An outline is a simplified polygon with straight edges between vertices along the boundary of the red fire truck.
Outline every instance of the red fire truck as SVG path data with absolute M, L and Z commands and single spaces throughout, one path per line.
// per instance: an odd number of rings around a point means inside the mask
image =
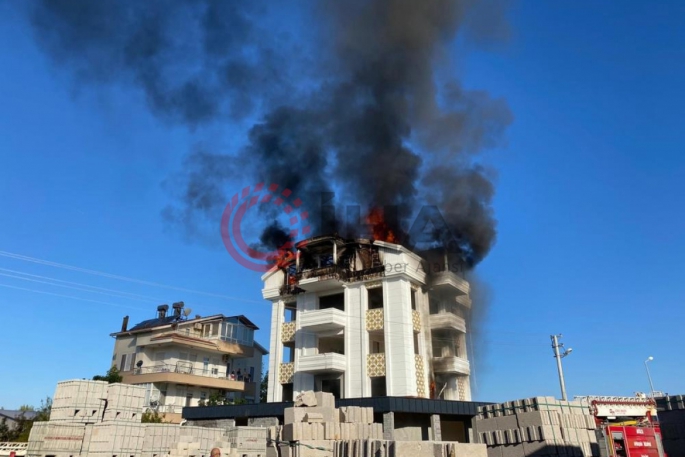
M 654 399 L 641 395 L 636 397 L 582 397 L 581 400 L 586 401 L 596 421 L 601 456 L 614 457 L 667 457 L 663 450 L 661 435 L 656 412 L 656 405 Z

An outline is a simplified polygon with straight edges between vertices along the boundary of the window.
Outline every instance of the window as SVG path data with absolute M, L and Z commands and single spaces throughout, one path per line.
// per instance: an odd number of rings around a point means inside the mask
M 339 310 L 344 311 L 344 293 L 340 293 L 338 294 L 328 295 L 319 297 L 319 309 L 323 309 L 334 308 Z
M 293 386 L 292 382 L 287 384 L 283 384 L 282 387 L 282 401 L 285 402 L 292 402 L 293 400 Z
M 383 396 L 387 396 L 386 389 L 386 376 L 382 376 L 378 377 L 371 377 L 371 397 Z
M 420 336 L 416 333 L 414 333 L 413 337 L 414 349 L 414 353 L 416 354 L 420 354 L 419 349 L 419 343 L 418 336 Z
M 367 289 L 368 299 L 368 309 L 379 309 L 383 308 L 383 291 L 382 287 L 377 287 L 372 289 Z
M 383 353 L 384 351 L 384 345 L 382 340 L 376 340 L 372 339 L 371 341 L 370 339 L 370 353 L 373 354 Z
M 130 353 L 132 354 L 122 354 L 119 367 L 119 371 L 130 371 L 135 357 L 135 353 Z
M 411 308 L 412 310 L 416 310 L 417 308 L 417 290 L 413 289 L 411 291 Z
M 297 311 L 296 308 L 286 307 L 284 311 L 284 322 L 294 322 L 296 319 L 296 315 Z

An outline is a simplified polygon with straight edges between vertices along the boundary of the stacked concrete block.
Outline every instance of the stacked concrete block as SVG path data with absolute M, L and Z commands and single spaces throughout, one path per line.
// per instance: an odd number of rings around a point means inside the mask
M 595 432 L 596 424 L 587 405 L 579 401 L 559 401 L 551 397 L 537 397 L 481 407 L 478 416 L 474 422 L 474 434 L 476 441 L 487 445 L 489 457 L 565 456 L 574 457 L 592 457 L 599 456 L 599 447 Z
M 143 409 L 146 390 L 145 387 L 139 386 L 116 383 L 108 385 L 107 392 L 107 403 L 103 418 L 103 422 L 140 422 Z
M 662 436 L 664 451 L 670 456 L 685 456 L 685 395 L 675 395 L 656 398 L 658 413 Z
M 81 452 L 86 426 L 81 424 L 65 423 L 38 422 L 33 425 L 29 439 L 27 451 L 27 456 L 53 455 L 56 457 L 67 457 Z
M 140 456 L 141 454 L 145 432 L 145 424 L 120 422 L 118 423 L 101 423 L 93 425 L 89 443 L 88 453 L 89 457 L 110 457 L 114 455 Z
M 230 446 L 234 453 L 241 456 L 255 457 L 260 456 L 264 457 L 266 453 L 267 434 L 268 432 L 267 428 L 257 427 L 236 427 L 228 430 L 227 435 Z
M 71 380 L 58 383 L 53 399 L 50 420 L 57 421 L 75 423 L 95 423 L 100 421 L 104 412 L 107 395 L 107 389 L 108 383 L 101 381 L 77 380 Z

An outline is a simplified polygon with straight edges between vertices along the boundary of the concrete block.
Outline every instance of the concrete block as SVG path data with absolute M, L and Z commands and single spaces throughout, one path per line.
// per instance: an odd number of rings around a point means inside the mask
M 324 422 L 339 422 L 339 415 L 336 409 L 324 407 L 290 407 L 284 409 L 284 424 L 299 422 L 303 422 L 306 414 L 309 413 L 317 413 L 321 414 Z
M 510 445 L 500 446 L 502 454 L 502 457 L 526 457 L 523 446 L 522 444 L 516 444 Z
M 324 422 L 323 418 L 323 414 L 319 413 L 311 412 L 307 412 L 304 417 L 304 422 L 311 423 L 320 423 Z
M 296 398 L 294 403 L 295 407 L 300 407 L 304 406 L 309 407 L 313 407 L 317 406 L 317 397 L 313 391 L 306 391 L 299 394 Z
M 490 446 L 486 447 L 487 457 L 502 457 L 502 450 L 501 446 Z
M 477 420 L 474 425 L 478 432 L 489 432 L 494 431 L 499 429 L 497 419 L 499 418 L 488 418 L 490 419 Z
M 335 408 L 335 398 L 332 394 L 325 392 L 316 392 L 314 393 L 317 404 L 316 406 L 328 408 Z
M 513 429 L 518 428 L 519 424 L 518 419 L 517 421 L 517 416 L 511 415 L 506 416 L 502 416 L 495 419 L 496 429 L 500 430 Z

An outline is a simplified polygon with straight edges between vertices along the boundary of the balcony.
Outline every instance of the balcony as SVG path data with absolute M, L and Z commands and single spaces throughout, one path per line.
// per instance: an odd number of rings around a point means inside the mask
M 183 330 L 172 331 L 150 338 L 149 342 L 141 343 L 138 346 L 155 346 L 178 345 L 200 349 L 221 354 L 229 354 L 241 357 L 252 357 L 255 349 L 236 340 L 224 338 L 218 335 L 212 336 L 202 336 L 200 332 L 193 331 L 192 329 L 181 329 Z
M 382 308 L 375 309 L 370 309 L 366 311 L 366 327 L 367 331 L 374 331 L 383 330 L 384 326 L 384 312 Z
M 448 373 L 462 375 L 470 375 L 470 366 L 468 360 L 454 356 L 450 356 L 446 357 L 433 357 L 433 371 L 436 373 Z
M 460 295 L 456 297 L 456 301 L 458 304 L 470 309 L 471 307 L 472 302 L 469 295 Z
M 334 264 L 327 266 L 305 270 L 298 274 L 298 287 L 303 290 L 309 292 L 318 292 L 341 286 L 343 284 L 349 270 Z
M 430 326 L 431 329 L 452 329 L 457 330 L 461 332 L 466 333 L 466 326 L 465 319 L 453 313 L 449 312 L 441 312 L 436 314 L 431 314 L 429 318 Z
M 299 359 L 299 371 L 311 373 L 334 372 L 344 372 L 346 367 L 346 359 L 344 355 L 336 353 L 323 353 L 314 355 L 302 356 Z
M 122 382 L 126 384 L 165 383 L 170 383 L 191 385 L 239 392 L 250 393 L 254 392 L 254 382 L 246 382 L 242 380 L 231 379 L 225 371 L 214 369 L 208 370 L 198 369 L 182 364 L 158 364 L 153 366 L 137 368 L 130 372 L 126 372 L 122 373 L 123 378 Z
M 385 376 L 386 372 L 385 353 L 372 353 L 367 355 L 367 375 L 370 377 L 378 377 Z
M 431 282 L 432 287 L 442 289 L 455 289 L 465 295 L 469 294 L 469 283 L 458 275 L 450 271 L 443 271 L 432 275 Z
M 345 313 L 339 309 L 333 308 L 327 308 L 327 309 L 303 311 L 298 316 L 301 328 L 311 331 L 324 331 L 335 330 L 343 328 L 346 326 L 347 320 Z

